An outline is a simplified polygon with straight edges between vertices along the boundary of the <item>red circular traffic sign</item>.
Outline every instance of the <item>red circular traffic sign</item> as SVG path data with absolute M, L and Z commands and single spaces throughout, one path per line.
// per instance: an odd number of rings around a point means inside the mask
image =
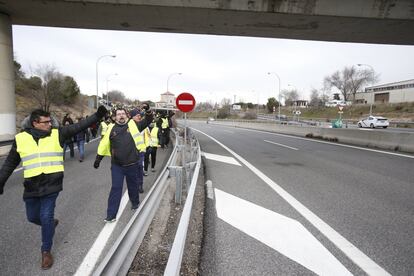
M 192 111 L 194 108 L 196 103 L 195 99 L 192 94 L 184 92 L 179 95 L 178 96 L 176 99 L 176 105 L 179 110 L 186 113 Z

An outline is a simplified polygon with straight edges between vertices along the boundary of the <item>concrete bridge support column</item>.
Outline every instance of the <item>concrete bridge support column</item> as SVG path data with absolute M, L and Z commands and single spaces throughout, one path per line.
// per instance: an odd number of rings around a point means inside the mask
M 12 26 L 10 17 L 6 14 L 0 13 L 0 141 L 4 141 L 13 139 L 16 131 L 16 114 L 15 91 L 15 82 L 14 69 L 13 56 L 12 33 Z

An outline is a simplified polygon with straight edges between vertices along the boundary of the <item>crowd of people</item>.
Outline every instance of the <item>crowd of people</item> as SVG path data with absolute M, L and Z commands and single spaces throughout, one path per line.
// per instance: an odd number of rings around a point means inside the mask
M 101 105 L 96 112 L 90 116 L 77 118 L 76 124 L 69 114 L 65 115 L 61 125 L 57 125 L 56 120 L 50 113 L 43 110 L 34 110 L 25 120 L 22 124 L 22 131 L 16 135 L 10 151 L 0 171 L 0 194 L 3 194 L 3 187 L 15 168 L 22 162 L 24 181 L 24 190 L 23 199 L 25 203 L 27 220 L 41 227 L 41 269 L 49 269 L 53 264 L 53 258 L 51 252 L 55 230 L 60 221 L 54 217 L 56 200 L 62 190 L 65 153 L 68 147 L 70 152 L 70 157 L 74 157 L 75 142 L 79 152 L 79 162 L 83 162 L 85 157 L 84 144 L 97 137 L 99 132 L 101 137 L 93 167 L 98 169 L 102 160 L 105 156 L 111 157 L 111 187 L 108 198 L 107 212 L 104 221 L 108 223 L 116 220 L 121 199 L 124 179 L 126 180 L 132 210 L 136 210 L 140 203 L 139 194 L 144 192 L 143 185 L 143 178 L 148 175 L 148 168 L 151 163 L 151 172 L 155 172 L 157 148 L 167 148 L 169 143 L 169 130 L 172 124 L 170 119 L 175 113 L 161 112 L 154 112 L 147 103 L 143 103 L 140 107 L 129 110 L 122 106 L 118 106 L 109 111 Z

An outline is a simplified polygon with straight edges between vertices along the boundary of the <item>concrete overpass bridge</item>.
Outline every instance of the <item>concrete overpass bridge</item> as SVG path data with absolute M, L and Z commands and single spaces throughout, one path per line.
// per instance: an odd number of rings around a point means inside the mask
M 348 42 L 414 45 L 414 1 L 408 0 L 236 0 L 68 0 L 0 0 L 0 94 L 2 99 L 0 103 L 0 120 L 2 124 L 0 131 L 0 141 L 12 139 L 15 133 L 15 110 L 12 24 L 60 27 L 118 30 L 183 33 L 248 36 Z

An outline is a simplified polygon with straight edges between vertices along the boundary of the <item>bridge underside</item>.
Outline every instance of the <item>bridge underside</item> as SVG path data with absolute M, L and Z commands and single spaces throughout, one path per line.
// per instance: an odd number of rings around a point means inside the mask
M 45 0 L 0 0 L 0 11 L 9 15 L 13 24 L 78 28 L 179 33 L 226 35 L 265 37 L 348 42 L 395 44 L 403 44 L 410 45 L 414 44 L 414 5 L 412 1 L 388 1 L 370 0 L 366 1 L 354 0 L 343 1 L 313 0 L 280 1 L 274 0 L 241 1 L 221 0 L 211 1 L 147 0 L 113 1 L 93 0 L 86 1 L 74 0 L 59 0 L 55 1 Z

